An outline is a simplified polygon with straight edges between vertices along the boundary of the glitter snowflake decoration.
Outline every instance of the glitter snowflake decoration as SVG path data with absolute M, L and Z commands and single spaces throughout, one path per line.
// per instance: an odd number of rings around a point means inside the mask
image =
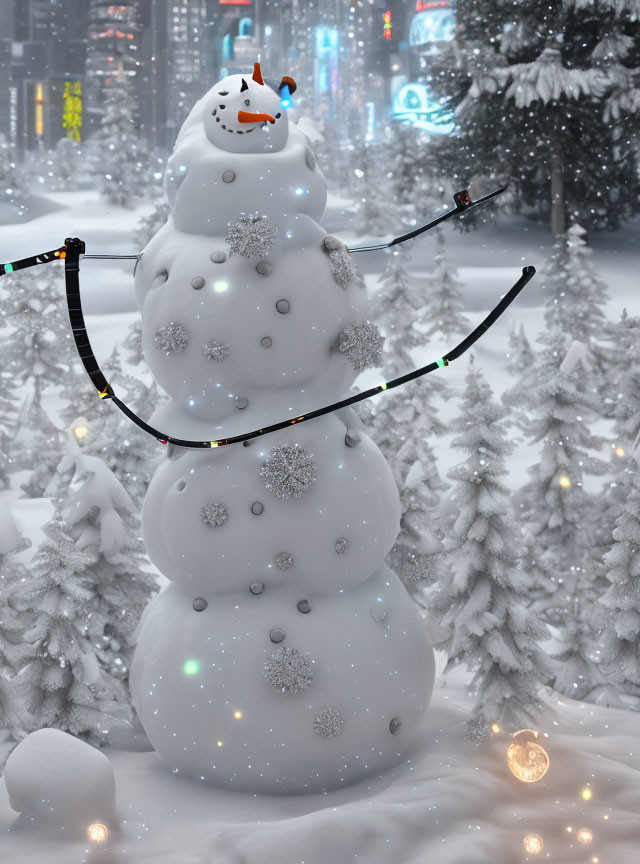
M 313 728 L 316 734 L 325 738 L 334 738 L 342 732 L 344 727 L 344 719 L 341 713 L 335 707 L 328 707 L 321 710 L 315 718 L 313 722 Z
M 212 339 L 203 344 L 201 348 L 203 355 L 209 360 L 213 360 L 217 362 L 222 362 L 229 356 L 230 350 L 230 346 L 218 340 Z
M 468 720 L 465 725 L 465 739 L 476 742 L 483 742 L 489 738 L 489 725 L 483 717 Z
M 282 571 L 288 570 L 292 568 L 294 564 L 294 557 L 291 553 L 287 552 L 280 552 L 276 557 L 276 564 L 278 568 Z
M 402 579 L 405 584 L 414 585 L 418 585 L 424 583 L 433 583 L 436 579 L 436 568 L 435 563 L 432 557 L 423 555 L 412 555 L 407 560 L 404 565 L 402 572 Z
M 228 510 L 222 503 L 210 501 L 201 508 L 200 514 L 202 521 L 204 524 L 210 527 L 219 527 L 227 521 L 228 517 Z
M 381 366 L 383 362 L 382 351 L 384 340 L 376 326 L 368 321 L 364 321 L 348 325 L 341 333 L 338 342 L 338 350 L 343 353 L 354 370 L 360 372 L 366 369 Z
M 273 245 L 277 233 L 275 227 L 257 213 L 249 214 L 241 213 L 235 221 L 229 223 L 226 241 L 234 252 L 246 258 L 261 257 L 267 254 Z
M 274 689 L 282 693 L 295 694 L 302 692 L 312 683 L 313 677 L 312 662 L 308 655 L 293 648 L 282 647 L 271 654 L 265 664 L 264 671 L 265 678 Z
M 349 543 L 348 539 L 344 537 L 341 537 L 336 540 L 335 545 L 335 550 L 338 554 L 342 554 L 346 552 L 349 547 Z
M 330 268 L 333 278 L 342 289 L 347 289 L 353 281 L 359 282 L 361 278 L 358 270 L 351 256 L 345 248 L 329 251 Z
M 188 343 L 188 336 L 186 331 L 181 325 L 171 321 L 170 323 L 159 328 L 156 333 L 154 339 L 154 344 L 157 349 L 165 351 L 167 354 L 174 353 L 181 353 L 186 347 Z
M 260 469 L 260 474 L 267 490 L 271 492 L 278 498 L 285 499 L 292 497 L 300 499 L 303 494 L 316 479 L 316 463 L 314 457 L 303 448 L 296 445 L 289 444 L 272 448 L 269 456 Z

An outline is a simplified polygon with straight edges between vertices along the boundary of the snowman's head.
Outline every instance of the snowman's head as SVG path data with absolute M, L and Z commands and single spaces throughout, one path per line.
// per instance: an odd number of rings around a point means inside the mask
M 281 102 L 288 102 L 263 81 L 259 63 L 255 63 L 253 76 L 238 74 L 228 76 L 216 84 L 205 97 L 203 121 L 207 137 L 216 146 L 229 152 L 250 153 L 276 152 L 283 149 L 288 139 L 288 122 L 286 109 Z M 291 78 L 283 78 L 279 90 L 285 94 L 294 92 L 296 84 Z

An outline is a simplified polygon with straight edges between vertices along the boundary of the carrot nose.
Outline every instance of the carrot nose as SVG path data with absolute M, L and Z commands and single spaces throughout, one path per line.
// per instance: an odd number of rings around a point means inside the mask
M 240 110 L 238 113 L 238 122 L 243 123 L 269 122 L 273 124 L 276 122 L 274 117 L 267 113 L 256 113 Z

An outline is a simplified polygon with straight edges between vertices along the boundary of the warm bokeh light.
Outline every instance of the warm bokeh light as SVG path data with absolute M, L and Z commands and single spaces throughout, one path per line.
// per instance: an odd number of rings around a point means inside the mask
M 523 843 L 526 852 L 532 854 L 539 854 L 543 849 L 543 842 L 540 836 L 532 833 L 525 836 Z
M 79 418 L 74 424 L 72 428 L 73 433 L 77 440 L 81 441 L 85 438 L 88 433 L 88 429 L 87 422 L 84 418 Z
M 624 448 L 619 446 L 620 447 L 616 447 L 615 452 L 618 457 L 624 457 L 626 454 Z
M 491 729 L 493 733 L 497 734 L 501 731 L 501 727 L 497 723 L 493 723 L 495 724 L 492 724 Z
M 581 796 L 583 800 L 588 801 L 592 799 L 592 791 L 589 787 L 585 787 L 581 792 Z
M 593 856 L 591 859 L 592 864 L 599 864 L 600 859 L 596 856 Z
M 539 734 L 536 730 L 526 729 L 515 733 L 506 754 L 507 765 L 512 774 L 523 782 L 537 782 L 545 775 L 549 767 L 549 756 L 537 740 Z
M 566 831 L 569 833 L 571 833 L 573 829 L 572 828 L 571 826 L 567 826 Z
M 108 829 L 104 824 L 98 823 L 94 823 L 87 828 L 87 835 L 89 840 L 94 843 L 104 843 L 108 836 Z
M 217 742 L 217 746 L 220 747 L 224 746 L 223 745 L 223 741 L 222 740 L 218 740 Z
M 578 841 L 583 844 L 589 844 L 593 839 L 593 835 L 591 830 L 587 828 L 583 828 L 578 831 L 577 836 Z
M 569 477 L 565 475 L 562 475 L 559 479 L 558 481 L 559 485 L 563 488 L 569 488 L 571 485 L 571 481 Z
M 235 719 L 241 719 L 243 715 L 242 712 L 243 711 L 236 710 L 233 715 Z
M 609 815 L 608 814 L 604 814 L 603 818 L 605 821 L 609 819 Z

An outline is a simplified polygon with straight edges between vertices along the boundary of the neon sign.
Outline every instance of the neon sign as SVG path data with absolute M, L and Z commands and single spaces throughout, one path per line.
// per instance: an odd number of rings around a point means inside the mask
M 393 34 L 392 14 L 391 10 L 388 10 L 383 13 L 383 39 L 391 39 Z
M 80 81 L 66 81 L 64 86 L 63 95 L 63 103 L 62 126 L 66 131 L 67 137 L 77 142 L 81 141 L 82 113 L 82 85 Z

